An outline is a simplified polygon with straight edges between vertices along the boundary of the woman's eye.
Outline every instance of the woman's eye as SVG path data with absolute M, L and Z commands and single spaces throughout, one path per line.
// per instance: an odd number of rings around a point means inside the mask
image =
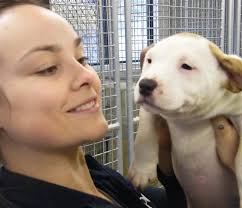
M 187 64 L 183 64 L 182 63 L 181 68 L 187 70 L 192 70 L 194 68 L 190 66 Z
M 55 66 L 52 66 L 38 72 L 37 73 L 37 74 L 47 76 L 54 75 L 58 69 L 57 66 L 53 65 Z
M 88 64 L 88 58 L 86 57 L 81 57 L 82 58 L 78 59 L 78 62 L 84 66 Z

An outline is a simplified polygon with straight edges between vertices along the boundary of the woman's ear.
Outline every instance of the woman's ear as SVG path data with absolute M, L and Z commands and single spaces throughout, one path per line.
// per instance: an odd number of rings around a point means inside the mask
M 230 55 L 223 53 L 221 49 L 216 45 L 214 43 L 210 42 L 209 45 L 209 47 L 212 53 L 218 61 L 223 70 L 227 73 L 229 78 L 229 82 L 225 85 L 225 88 L 235 93 L 237 93 L 241 91 L 242 89 L 242 59 L 239 57 L 235 55 Z
M 143 49 L 140 55 L 140 65 L 141 71 L 143 66 L 143 65 L 146 53 L 147 53 L 149 49 L 151 49 L 154 45 L 155 44 L 151 44 L 151 45 Z

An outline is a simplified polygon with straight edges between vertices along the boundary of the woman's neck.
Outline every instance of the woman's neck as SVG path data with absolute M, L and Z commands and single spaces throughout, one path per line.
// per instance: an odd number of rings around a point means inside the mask
M 80 148 L 76 148 L 66 151 L 56 153 L 50 152 L 31 151 L 25 148 L 21 153 L 20 149 L 15 151 L 11 151 L 12 153 L 5 158 L 6 163 L 5 167 L 11 171 L 38 179 L 42 180 L 76 190 L 84 192 L 90 194 L 98 196 L 100 194 L 95 186 L 93 181 L 90 175 L 83 152 Z

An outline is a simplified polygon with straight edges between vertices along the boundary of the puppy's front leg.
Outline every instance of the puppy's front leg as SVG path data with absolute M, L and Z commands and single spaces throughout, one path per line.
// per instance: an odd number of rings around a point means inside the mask
M 132 181 L 134 185 L 139 187 L 144 188 L 148 183 L 156 178 L 156 167 L 158 163 L 158 137 L 157 133 L 155 129 L 155 115 L 145 111 L 141 106 L 139 114 L 140 119 L 139 124 L 137 135 L 135 139 L 134 160 L 129 170 L 129 176 Z

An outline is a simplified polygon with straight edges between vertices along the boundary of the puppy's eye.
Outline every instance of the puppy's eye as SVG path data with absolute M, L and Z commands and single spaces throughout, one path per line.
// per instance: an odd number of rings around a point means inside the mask
M 148 58 L 147 61 L 150 65 L 152 63 L 152 59 Z
M 181 68 L 187 70 L 192 70 L 194 68 L 190 66 L 187 64 L 183 64 L 182 63 Z

